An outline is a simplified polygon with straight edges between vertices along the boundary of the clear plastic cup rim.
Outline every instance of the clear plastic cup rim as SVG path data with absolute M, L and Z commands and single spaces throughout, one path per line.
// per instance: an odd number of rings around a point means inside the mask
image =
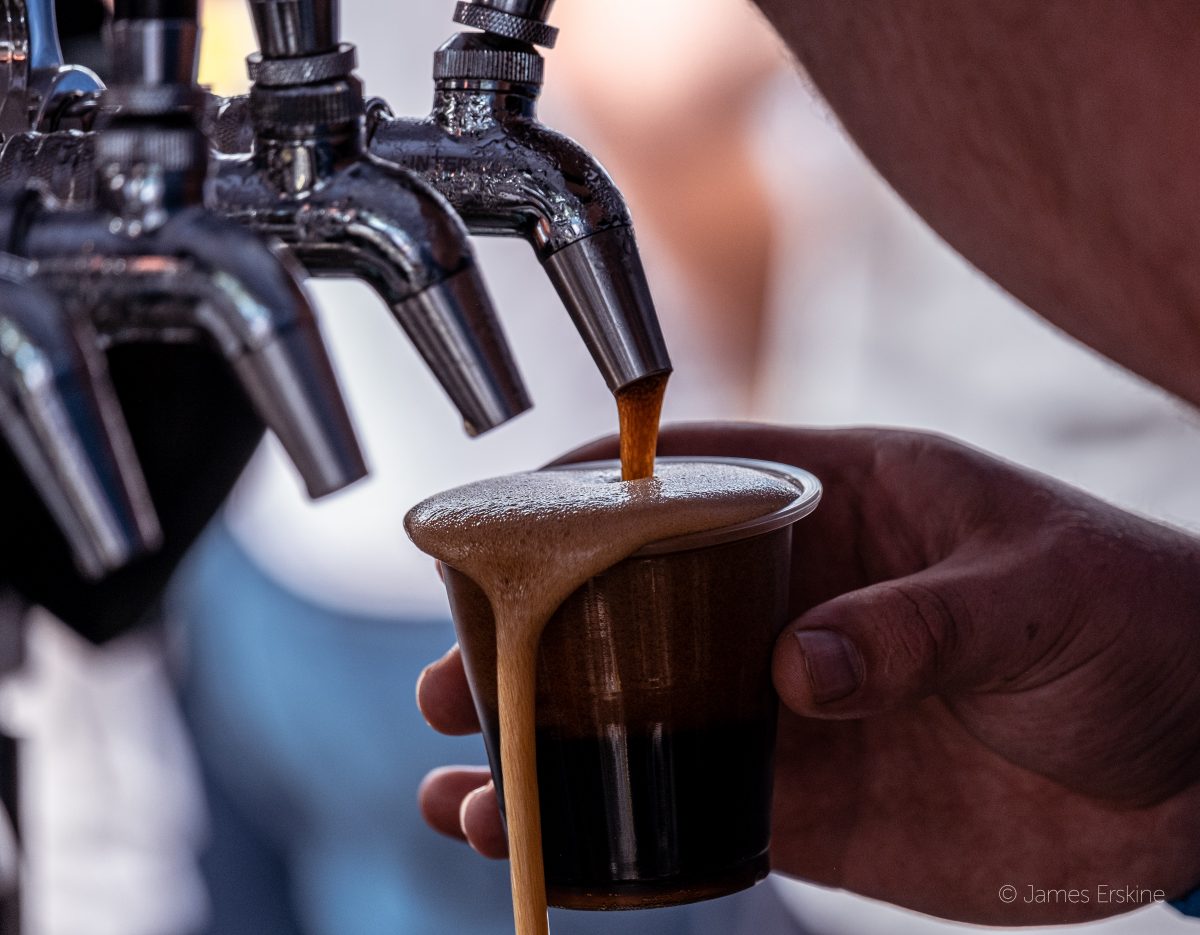
M 795 466 L 763 460 L 713 456 L 664 456 L 657 459 L 659 463 L 702 463 L 738 466 L 773 475 L 788 482 L 797 488 L 797 495 L 791 503 L 761 517 L 737 524 L 657 541 L 644 546 L 629 557 L 639 558 L 699 549 L 726 544 L 775 531 L 803 519 L 816 509 L 822 497 L 822 485 L 818 478 L 810 472 Z M 619 469 L 620 463 L 614 459 L 554 466 L 548 470 L 596 470 Z

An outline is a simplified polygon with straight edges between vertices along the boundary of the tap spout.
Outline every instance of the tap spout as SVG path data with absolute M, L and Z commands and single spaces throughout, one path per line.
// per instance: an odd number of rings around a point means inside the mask
M 543 75 L 543 59 L 529 44 L 493 35 L 459 34 L 441 48 L 434 59 L 436 88 L 433 115 L 423 120 L 385 117 L 375 120 L 369 147 L 377 156 L 415 171 L 447 198 L 474 234 L 523 237 L 531 244 L 611 390 L 616 391 L 648 377 L 670 372 L 671 364 L 643 268 L 626 202 L 601 164 L 577 143 L 540 123 L 535 110 Z
M 191 257 L 204 271 L 197 296 L 196 317 L 230 362 L 257 411 L 292 458 L 312 498 L 317 499 L 345 488 L 368 474 L 367 468 L 312 306 L 300 285 L 304 271 L 282 248 L 268 244 L 250 231 L 238 228 L 198 207 L 178 215 L 159 232 L 158 246 L 165 254 Z
M 615 393 L 648 377 L 671 372 L 672 367 L 631 225 L 605 229 L 588 237 L 573 241 L 545 258 L 543 265 L 610 389 Z
M 303 199 L 280 196 L 294 187 L 294 177 L 283 179 L 273 168 L 321 160 L 306 144 L 291 147 L 289 159 L 261 142 L 254 159 L 222 160 L 213 195 L 220 212 L 286 244 L 308 272 L 319 277 L 355 277 L 369 284 L 384 301 L 458 411 L 468 435 L 482 434 L 529 409 L 531 402 L 471 250 L 465 229 L 444 199 L 416 177 L 364 154 L 326 176 L 322 185 L 304 193 Z
M 473 264 L 424 291 L 392 306 L 393 314 L 462 417 L 465 431 L 473 438 L 508 421 L 530 408 L 532 404 L 477 269 Z
M 160 547 L 162 534 L 129 434 L 107 375 L 105 363 L 82 324 L 71 325 L 52 296 L 5 270 L 0 273 L 0 430 L 70 546 L 79 573 L 93 581 Z
M 311 306 L 299 284 L 295 263 L 257 236 L 196 206 L 179 211 L 154 230 L 132 238 L 111 229 L 109 215 L 102 212 L 42 213 L 20 224 L 18 252 L 37 261 L 37 277 L 65 302 L 75 303 L 79 315 L 90 318 L 106 343 L 211 341 L 229 360 L 258 415 L 277 436 L 294 463 L 314 499 L 338 491 L 366 475 L 366 468 Z

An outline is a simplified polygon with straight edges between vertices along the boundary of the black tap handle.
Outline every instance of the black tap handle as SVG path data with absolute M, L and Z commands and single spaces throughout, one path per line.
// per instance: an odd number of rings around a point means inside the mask
M 199 0 L 115 0 L 113 17 L 115 21 L 134 19 L 186 19 L 195 21 L 198 17 Z

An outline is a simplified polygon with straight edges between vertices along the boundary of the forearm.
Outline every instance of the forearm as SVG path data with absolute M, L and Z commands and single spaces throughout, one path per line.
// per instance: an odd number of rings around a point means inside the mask
M 1200 264 L 1194 259 L 1200 238 L 1200 174 L 1194 167 L 1200 148 L 1200 38 L 1193 0 L 1151 0 L 1138 4 L 1095 0 L 757 0 L 792 47 L 851 135 L 884 176 L 943 237 L 991 277 L 1053 322 L 1107 355 L 1193 402 L 1200 405 Z

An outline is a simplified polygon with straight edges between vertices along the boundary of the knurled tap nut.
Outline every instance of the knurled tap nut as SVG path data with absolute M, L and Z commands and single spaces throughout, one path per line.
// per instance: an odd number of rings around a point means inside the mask
M 363 115 L 364 104 L 360 87 L 357 82 L 340 82 L 336 84 L 284 91 L 254 85 L 250 94 L 250 109 L 253 123 L 277 127 L 295 127 L 340 124 L 355 120 Z
M 248 73 L 251 80 L 260 86 L 287 87 L 318 83 L 350 76 L 357 66 L 356 48 L 351 44 L 342 42 L 337 49 L 331 52 L 301 57 L 276 59 L 264 58 L 261 53 L 255 53 L 247 58 Z
M 435 53 L 434 74 L 435 80 L 469 79 L 502 81 L 535 85 L 541 85 L 544 80 L 544 59 L 536 53 L 481 49 L 468 50 L 460 49 L 444 49 Z

